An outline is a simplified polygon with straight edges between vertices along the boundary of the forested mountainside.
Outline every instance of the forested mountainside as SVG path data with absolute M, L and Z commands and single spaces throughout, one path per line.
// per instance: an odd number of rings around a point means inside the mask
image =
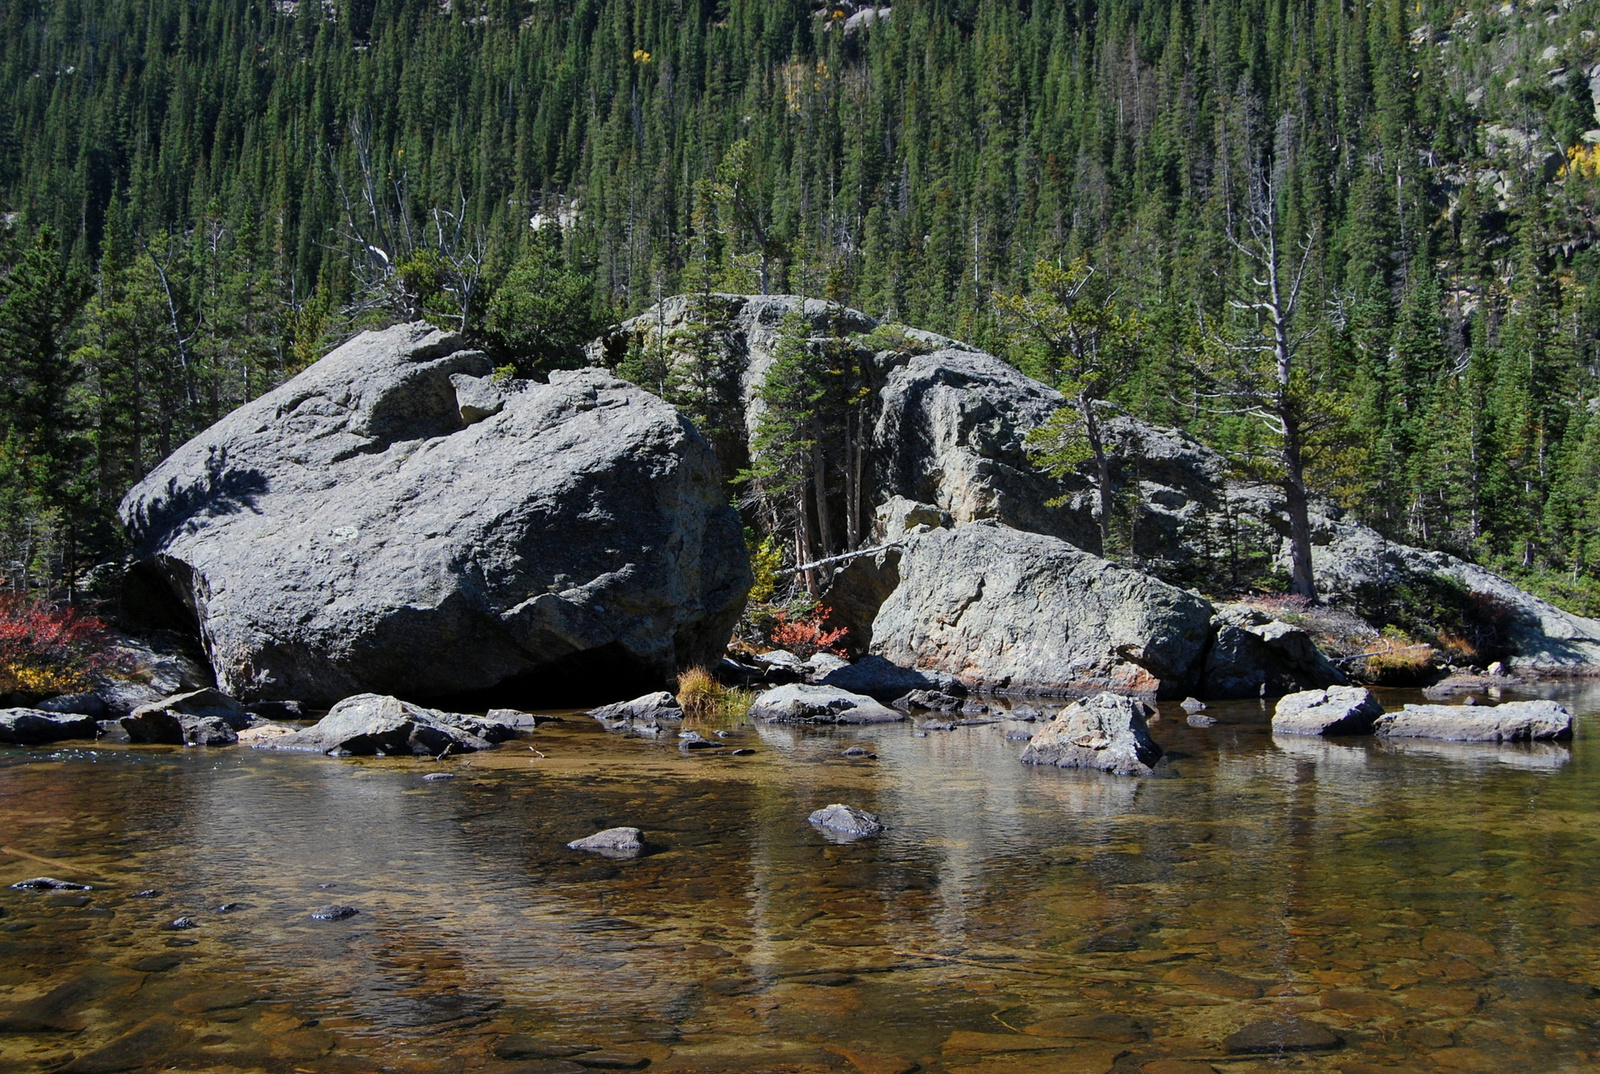
M 110 506 L 166 452 L 234 406 L 279 382 L 360 326 L 422 316 L 479 334 L 504 362 L 530 368 L 579 363 L 582 339 L 676 291 L 805 293 L 987 346 L 1073 394 L 1103 395 L 1137 416 L 1186 428 L 1249 467 L 1274 465 L 1286 413 L 1303 441 L 1307 484 L 1393 537 L 1467 554 L 1580 609 L 1600 610 L 1600 117 L 1600 49 L 1588 3 L 1208 0 L 1045 4 L 1013 0 L 903 0 L 882 8 L 756 0 L 442 0 L 0 0 L 0 537 L 11 585 L 60 585 L 118 548 Z M 692 390 L 654 385 L 694 411 Z

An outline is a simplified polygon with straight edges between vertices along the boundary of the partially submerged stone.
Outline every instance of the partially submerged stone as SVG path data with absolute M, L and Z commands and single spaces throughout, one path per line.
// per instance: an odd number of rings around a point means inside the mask
M 683 719 L 683 711 L 676 697 L 667 691 L 657 691 L 627 701 L 610 704 L 590 710 L 589 714 L 610 731 L 633 731 L 641 733 L 658 733 L 660 721 L 678 722 Z
M 1150 737 L 1147 722 L 1154 710 L 1140 699 L 1103 692 L 1069 706 L 1032 736 L 1020 759 L 1025 763 L 1053 765 L 1064 768 L 1084 768 L 1129 775 L 1148 774 L 1159 761 L 1163 751 Z
M 1321 1023 L 1298 1017 L 1291 1016 L 1248 1024 L 1225 1038 L 1224 1047 L 1229 1054 L 1277 1054 L 1333 1050 L 1341 1046 L 1343 1040 L 1333 1029 Z
M 852 838 L 863 838 L 879 834 L 886 829 L 876 815 L 847 805 L 836 803 L 814 811 L 808 818 L 810 824 L 837 834 Z
M 47 744 L 70 739 L 91 739 L 96 737 L 99 727 L 93 718 L 85 715 L 28 708 L 0 708 L 0 744 L 24 746 Z
M 1450 741 L 1493 742 L 1541 741 L 1566 739 L 1572 736 L 1572 715 L 1557 702 L 1542 699 L 1493 705 L 1455 706 L 1446 705 L 1406 704 L 1402 711 L 1384 715 L 1375 722 L 1374 733 L 1381 737 L 1438 739 Z
M 644 849 L 641 830 L 636 827 L 620 826 L 603 830 L 592 835 L 566 843 L 568 849 L 591 852 L 614 858 L 629 858 L 638 856 Z
M 1383 707 L 1367 688 L 1335 685 L 1329 688 L 1303 691 L 1287 695 L 1277 702 L 1271 725 L 1274 734 L 1330 735 L 1358 735 L 1371 733 L 1376 719 L 1384 714 Z
M 384 695 L 362 694 L 339 701 L 320 722 L 298 732 L 252 741 L 255 747 L 357 755 L 398 754 L 438 756 L 446 751 L 465 752 L 485 749 L 516 734 L 514 728 L 479 717 L 430 709 Z
M 867 724 L 893 722 L 905 719 L 905 714 L 882 704 L 867 696 L 832 687 L 800 684 L 788 684 L 765 692 L 756 698 L 750 709 L 750 718 L 771 723 L 789 722 L 812 723 Z

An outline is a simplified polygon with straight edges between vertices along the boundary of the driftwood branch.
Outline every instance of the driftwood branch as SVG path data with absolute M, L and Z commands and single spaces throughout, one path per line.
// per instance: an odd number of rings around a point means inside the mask
M 835 563 L 847 561 L 884 551 L 902 544 L 903 540 L 894 540 L 881 545 L 829 557 L 779 571 L 782 574 L 797 574 L 823 566 Z

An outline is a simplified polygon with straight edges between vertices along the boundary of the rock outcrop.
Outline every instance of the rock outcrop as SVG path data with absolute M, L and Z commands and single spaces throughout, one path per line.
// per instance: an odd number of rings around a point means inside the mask
M 1147 721 L 1155 710 L 1139 699 L 1104 692 L 1069 705 L 1030 739 L 1020 758 L 1025 763 L 1071 768 L 1083 768 L 1128 775 L 1149 774 L 1164 753 L 1149 735 Z
M 257 740 L 252 745 L 263 748 L 357 755 L 397 755 L 439 756 L 446 752 L 470 752 L 487 748 L 516 734 L 516 728 L 484 718 L 426 708 L 389 696 L 362 694 L 339 701 L 320 722 L 295 733 Z
M 667 691 L 656 691 L 631 700 L 615 703 L 590 710 L 588 714 L 597 720 L 609 731 L 621 731 L 652 735 L 660 734 L 662 721 L 677 723 L 682 721 L 684 713 L 676 697 Z
M 728 504 L 716 458 L 687 420 L 657 398 L 597 370 L 555 373 L 548 384 L 494 380 L 488 359 L 456 336 L 415 323 L 359 336 L 274 391 L 239 409 L 179 449 L 128 494 L 119 510 L 142 564 L 162 578 L 193 613 L 220 687 L 242 700 L 294 698 L 322 704 L 365 690 L 427 698 L 596 672 L 614 692 L 659 685 L 681 667 L 715 663 L 743 603 L 750 576 L 738 516 Z
M 1283 697 L 1277 702 L 1271 724 L 1273 734 L 1318 735 L 1361 735 L 1371 733 L 1376 719 L 1383 715 L 1384 709 L 1368 689 L 1359 687 L 1335 686 L 1331 688 L 1297 692 Z
M 1259 610 L 1238 603 L 1218 606 L 1212 625 L 1214 634 L 1202 675 L 1206 696 L 1213 698 L 1277 696 L 1311 687 L 1323 687 L 1345 683 L 1345 677 L 1316 646 L 1310 634 L 1303 628 L 1275 620 Z
M 1402 710 L 1378 717 L 1373 732 L 1380 737 L 1436 739 L 1461 742 L 1516 742 L 1560 740 L 1572 736 L 1572 716 L 1560 703 L 1548 700 L 1532 700 L 1491 706 L 1406 704 Z
M 1181 696 L 1195 687 L 1210 634 L 1211 606 L 1202 598 L 1140 573 L 1121 568 L 1055 538 L 984 520 L 951 530 L 934 530 L 909 536 L 892 554 L 897 582 L 870 624 L 871 651 L 899 665 L 948 674 L 968 685 L 1062 694 L 1081 694 L 1106 689 L 1157 696 Z

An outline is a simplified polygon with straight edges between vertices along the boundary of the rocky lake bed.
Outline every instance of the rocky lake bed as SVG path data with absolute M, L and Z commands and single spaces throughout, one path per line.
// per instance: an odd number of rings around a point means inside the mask
M 1148 705 L 1147 732 L 1163 753 L 1142 777 L 1019 763 L 1019 754 L 1065 702 L 982 700 L 986 713 L 922 710 L 888 723 L 661 720 L 652 734 L 569 710 L 543 713 L 492 749 L 443 757 L 329 757 L 285 750 L 76 742 L 0 752 L 0 879 L 83 886 L 0 887 L 0 1066 L 13 1071 L 455 1071 L 540 1074 L 589 1070 L 1098 1072 L 1587 1070 L 1600 1050 L 1599 853 L 1591 836 L 1600 686 L 1582 680 L 1507 691 L 1485 702 L 1552 698 L 1575 716 L 1570 741 L 1501 743 L 1273 733 L 1274 701 L 1209 702 L 1202 727 L 1176 702 Z M 1390 714 L 1425 700 L 1419 691 L 1377 691 Z

